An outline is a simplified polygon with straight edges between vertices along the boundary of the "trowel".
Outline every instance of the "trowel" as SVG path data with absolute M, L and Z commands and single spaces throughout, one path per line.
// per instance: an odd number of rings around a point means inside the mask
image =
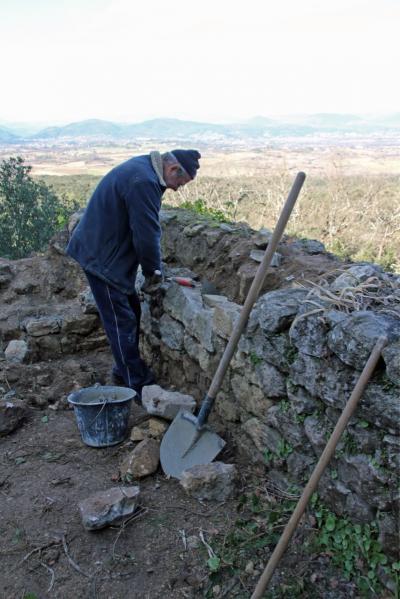
M 296 177 L 282 210 L 273 234 L 257 271 L 238 319 L 207 393 L 202 403 L 197 417 L 185 411 L 180 411 L 177 415 L 164 436 L 161 444 L 160 453 L 161 464 L 165 474 L 181 479 L 183 471 L 196 465 L 210 463 L 224 447 L 225 441 L 208 427 L 207 421 L 219 390 L 242 333 L 246 325 L 252 308 L 259 295 L 267 271 L 286 226 L 305 179 L 305 173 L 299 172 Z
M 200 288 L 201 295 L 207 294 L 218 295 L 219 292 L 215 285 L 210 281 L 204 278 L 202 278 L 200 282 L 190 277 L 185 277 L 173 276 L 171 277 L 167 277 L 166 281 L 170 282 L 174 282 L 182 286 L 193 288 Z

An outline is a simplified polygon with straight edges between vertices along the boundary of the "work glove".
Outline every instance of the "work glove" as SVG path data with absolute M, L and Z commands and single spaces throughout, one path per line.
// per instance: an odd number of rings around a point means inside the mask
M 163 290 L 163 285 L 164 279 L 161 271 L 157 270 L 150 276 L 146 276 L 144 282 L 141 287 L 141 290 L 143 293 L 152 295 L 158 292 Z

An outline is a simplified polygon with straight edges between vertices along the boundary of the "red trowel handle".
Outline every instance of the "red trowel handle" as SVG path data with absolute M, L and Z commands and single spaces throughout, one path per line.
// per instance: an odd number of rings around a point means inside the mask
M 180 277 L 171 277 L 169 280 L 173 281 L 177 283 L 182 286 L 190 287 L 194 287 L 196 286 L 194 281 L 190 278 Z

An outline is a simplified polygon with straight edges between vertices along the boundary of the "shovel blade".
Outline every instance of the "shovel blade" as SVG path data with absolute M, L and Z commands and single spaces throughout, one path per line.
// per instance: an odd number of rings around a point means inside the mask
M 218 435 L 205 426 L 199 432 L 196 427 L 197 420 L 192 414 L 182 411 L 180 411 L 172 422 L 163 438 L 160 449 L 160 460 L 164 473 L 170 476 L 180 479 L 184 470 L 196 465 L 211 463 L 225 445 L 225 441 Z

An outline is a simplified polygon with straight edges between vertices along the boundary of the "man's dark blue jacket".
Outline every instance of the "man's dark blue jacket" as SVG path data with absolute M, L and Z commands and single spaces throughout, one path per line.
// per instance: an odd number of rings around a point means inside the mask
M 67 248 L 67 253 L 73 258 L 87 271 L 127 294 L 133 294 L 137 269 L 140 263 L 145 276 L 150 276 L 157 270 L 161 270 L 161 253 L 160 246 L 161 232 L 159 217 L 162 196 L 166 188 L 160 182 L 149 155 L 145 155 L 132 158 L 112 170 L 100 181 L 89 202 L 82 218 L 74 231 Z

